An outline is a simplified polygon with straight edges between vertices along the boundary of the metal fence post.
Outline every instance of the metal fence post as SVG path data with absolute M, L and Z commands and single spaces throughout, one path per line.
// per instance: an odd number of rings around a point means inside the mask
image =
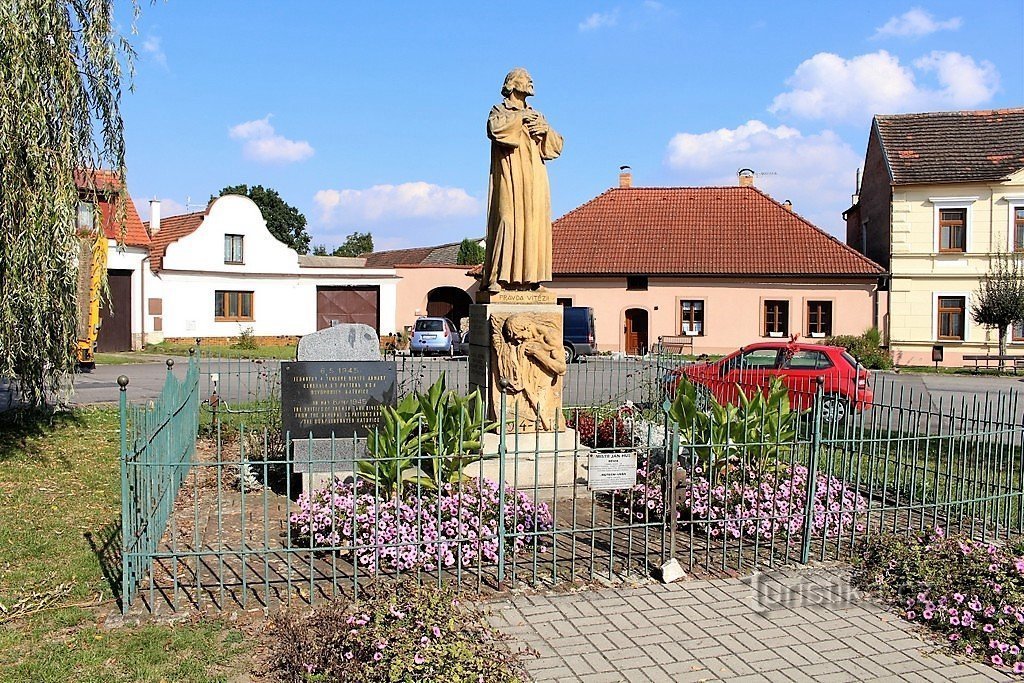
M 128 549 L 124 546 L 132 537 L 128 528 L 129 516 L 128 506 L 131 499 L 128 494 L 129 488 L 127 466 L 128 449 L 127 444 L 127 402 L 126 389 L 130 379 L 125 375 L 121 375 L 116 379 L 119 386 L 120 446 L 121 503 L 121 541 L 122 545 L 121 570 L 121 608 L 122 614 L 126 614 L 130 601 L 130 589 L 133 584 L 129 574 Z
M 502 588 L 505 578 L 505 536 L 507 532 L 505 524 L 506 453 L 507 449 L 506 440 L 506 393 L 509 383 L 506 379 L 501 378 L 498 383 L 501 390 L 500 395 L 499 435 L 498 454 L 499 459 L 498 484 L 498 510 L 497 539 L 498 543 L 497 576 L 498 585 Z
M 823 378 L 817 377 L 812 419 L 812 435 L 810 447 L 806 485 L 806 494 L 803 525 L 803 533 L 801 553 L 801 564 L 807 564 L 809 560 L 813 524 L 814 504 L 816 493 L 816 480 L 821 447 L 822 429 Z

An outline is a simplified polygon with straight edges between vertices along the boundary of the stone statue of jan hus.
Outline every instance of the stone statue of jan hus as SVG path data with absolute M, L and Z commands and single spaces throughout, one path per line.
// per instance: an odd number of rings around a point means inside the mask
M 503 289 L 533 289 L 550 280 L 552 259 L 550 193 L 545 161 L 557 158 L 562 151 L 563 140 L 540 113 L 526 104 L 526 98 L 535 94 L 532 79 L 525 69 L 515 68 L 506 76 L 502 90 L 504 101 L 491 109 L 487 125 L 487 135 L 492 140 L 488 208 L 487 247 L 480 288 L 495 293 Z
M 562 378 L 567 370 L 561 343 L 560 314 L 536 313 L 516 313 L 506 317 L 496 316 L 491 317 L 492 348 L 499 376 L 507 381 L 503 389 L 497 382 L 493 385 L 492 402 L 496 413 L 503 393 L 507 393 L 506 408 L 507 430 L 512 431 L 560 431 L 562 426 L 560 418 Z

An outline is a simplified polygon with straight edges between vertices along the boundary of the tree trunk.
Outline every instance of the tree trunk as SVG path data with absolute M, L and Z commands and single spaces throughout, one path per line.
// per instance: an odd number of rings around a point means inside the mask
M 1006 355 L 1006 333 L 1009 326 L 1001 325 L 998 328 L 998 346 L 1000 358 L 998 365 L 1000 373 L 1004 368 L 1004 360 L 1001 358 Z

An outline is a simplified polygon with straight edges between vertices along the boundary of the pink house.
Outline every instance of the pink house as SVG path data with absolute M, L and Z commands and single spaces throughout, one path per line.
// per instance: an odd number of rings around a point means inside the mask
M 749 178 L 741 177 L 739 187 L 632 187 L 628 172 L 620 176 L 620 184 L 563 216 L 553 224 L 553 289 L 563 304 L 594 308 L 598 349 L 633 354 L 652 347 L 662 335 L 692 337 L 694 353 L 721 354 L 756 341 L 793 336 L 821 338 L 839 334 L 860 334 L 877 323 L 886 303 L 879 297 L 879 282 L 885 270 L 753 186 Z

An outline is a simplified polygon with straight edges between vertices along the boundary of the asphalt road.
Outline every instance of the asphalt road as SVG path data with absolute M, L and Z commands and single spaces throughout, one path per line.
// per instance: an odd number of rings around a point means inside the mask
M 958 408 L 1014 391 L 1023 393 L 1017 409 L 1020 418 L 1024 418 L 1024 378 L 959 375 L 874 373 L 871 381 L 876 395 L 905 405 L 930 406 L 935 412 L 955 404 Z M 595 357 L 571 365 L 565 381 L 565 402 L 568 406 L 648 401 L 664 371 L 649 361 Z M 118 400 L 117 376 L 123 374 L 129 377 L 128 398 L 132 401 L 145 401 L 157 398 L 168 373 L 163 360 L 144 364 L 99 366 L 94 371 L 77 375 L 72 403 L 79 405 L 113 403 Z M 211 393 L 216 378 L 219 394 L 227 401 L 241 402 L 262 396 L 275 389 L 274 379 L 279 363 L 273 360 L 223 360 L 203 362 L 201 392 L 204 399 Z M 465 358 L 432 358 L 426 359 L 398 357 L 399 382 L 404 390 L 426 388 L 444 372 L 449 387 L 466 391 L 468 387 L 468 364 Z M 174 373 L 184 374 L 187 358 L 175 359 Z

